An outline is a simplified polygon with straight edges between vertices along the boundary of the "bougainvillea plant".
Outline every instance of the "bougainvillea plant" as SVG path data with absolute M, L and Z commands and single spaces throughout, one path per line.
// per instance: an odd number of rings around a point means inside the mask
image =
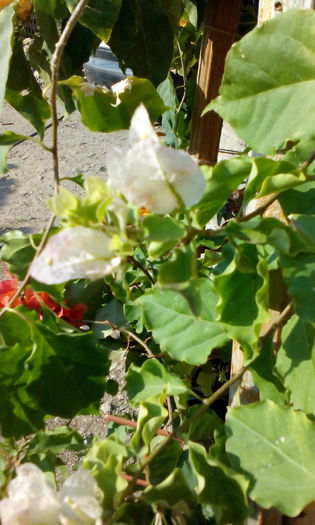
M 260 510 L 273 507 L 292 518 L 315 500 L 314 418 L 315 280 L 315 127 L 315 11 L 292 10 L 251 31 L 230 49 L 219 97 L 205 110 L 216 110 L 260 156 L 242 155 L 202 169 L 185 151 L 170 148 L 160 141 L 152 123 L 160 115 L 176 109 L 165 83 L 182 28 L 192 24 L 201 2 L 179 1 L 87 0 L 33 1 L 38 26 L 26 58 L 17 2 L 4 2 L 0 14 L 1 72 L 0 96 L 30 120 L 38 132 L 38 139 L 7 132 L 0 135 L 0 165 L 4 171 L 8 151 L 15 142 L 29 139 L 52 153 L 56 191 L 48 202 L 53 215 L 44 233 L 26 234 L 16 231 L 2 234 L 1 258 L 12 276 L 0 284 L 0 428 L 0 516 L 2 525 L 146 524 L 241 524 Z M 107 180 L 95 176 L 74 178 L 85 190 L 81 199 L 64 187 L 58 164 L 58 129 L 57 98 L 69 113 L 76 107 L 88 129 L 105 132 L 129 128 L 128 150 L 112 149 L 107 159 Z M 101 397 L 115 395 L 119 386 L 109 373 L 117 359 L 123 359 L 125 369 L 124 388 L 132 414 L 105 413 L 110 423 L 106 438 L 84 439 L 70 427 L 74 415 L 98 414 Z M 123 67 L 131 67 L 136 75 L 109 90 L 86 84 L 80 74 L 82 63 L 100 40 L 110 41 Z M 228 407 L 228 392 L 249 370 L 260 399 L 247 405 Z M 209 228 L 233 192 L 246 181 L 242 205 L 215 228 Z M 245 362 L 235 375 L 229 375 L 233 341 L 240 345 Z M 59 454 L 66 449 L 78 454 L 74 472 L 70 475 Z M 45 424 L 52 415 L 68 419 L 69 424 L 51 431 Z M 281 219 L 264 214 L 276 200 L 281 209 Z M 52 117 L 52 144 L 45 143 L 45 121 Z M 162 38 L 160 47 L 155 45 L 157 27 Z M 17 83 L 17 71 L 28 73 Z

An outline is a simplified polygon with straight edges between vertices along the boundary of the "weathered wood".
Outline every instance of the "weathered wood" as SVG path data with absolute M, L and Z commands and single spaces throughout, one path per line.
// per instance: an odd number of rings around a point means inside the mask
M 274 16 L 279 13 L 284 12 L 289 9 L 294 8 L 313 9 L 315 6 L 315 0 L 278 0 L 280 1 L 272 0 L 260 0 L 259 7 L 258 24 L 260 24 L 267 20 L 271 19 Z
M 203 164 L 215 164 L 217 160 L 222 124 L 222 119 L 213 111 L 201 116 L 205 106 L 218 95 L 224 69 L 226 54 L 235 40 L 238 32 L 240 12 L 243 0 L 210 0 L 207 4 L 204 22 L 204 30 L 201 48 L 192 123 L 192 133 L 189 152 Z

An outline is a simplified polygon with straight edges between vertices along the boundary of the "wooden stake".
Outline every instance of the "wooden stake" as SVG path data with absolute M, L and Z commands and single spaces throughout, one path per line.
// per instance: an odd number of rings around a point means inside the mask
M 238 33 L 240 13 L 242 0 L 208 0 L 204 21 L 204 30 L 200 55 L 192 123 L 192 134 L 189 152 L 202 163 L 211 165 L 216 163 L 221 135 L 222 119 L 213 111 L 201 116 L 204 109 L 218 94 L 224 69 L 225 58 Z

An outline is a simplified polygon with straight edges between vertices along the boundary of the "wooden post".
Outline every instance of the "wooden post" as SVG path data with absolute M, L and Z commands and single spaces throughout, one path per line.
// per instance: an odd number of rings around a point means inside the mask
M 200 163 L 214 165 L 217 160 L 222 124 L 222 120 L 213 110 L 202 117 L 201 115 L 206 105 L 218 95 L 224 69 L 225 58 L 238 33 L 239 22 L 242 0 L 208 0 L 204 21 L 204 30 L 200 55 L 192 123 L 192 132 L 189 152 L 197 158 Z

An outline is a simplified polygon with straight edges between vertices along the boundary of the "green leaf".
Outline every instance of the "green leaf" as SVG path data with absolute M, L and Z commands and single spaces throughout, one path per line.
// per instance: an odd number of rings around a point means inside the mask
M 10 272 L 14 274 L 19 280 L 23 280 L 30 264 L 34 257 L 35 253 L 35 249 L 31 242 L 31 237 L 22 233 L 21 231 L 17 230 L 8 232 L 1 236 L 0 240 L 3 244 L 1 251 L 1 260 L 8 263 Z M 41 237 L 40 233 L 32 236 L 34 242 L 38 243 Z
M 186 385 L 179 377 L 171 373 L 156 359 L 150 359 L 145 361 L 141 368 L 136 367 L 133 363 L 129 368 L 126 380 L 126 389 L 128 393 L 128 397 L 135 405 L 149 398 L 162 394 L 174 396 L 189 393 L 190 389 Z
M 1 369 L 1 423 L 3 435 L 17 435 L 32 433 L 43 425 L 43 419 L 46 414 L 69 418 L 81 412 L 94 413 L 105 390 L 104 380 L 109 368 L 105 350 L 98 347 L 91 333 L 57 333 L 37 319 L 37 313 L 19 307 L 18 311 L 7 312 L 0 319 L 0 333 L 2 346 L 0 351 Z
M 171 475 L 174 469 L 176 468 L 181 451 L 181 447 L 178 441 L 171 440 L 158 455 L 154 460 L 150 462 L 148 470 L 149 470 L 149 480 L 152 485 L 157 485 L 170 475 Z M 153 439 L 151 446 L 154 447 L 155 442 L 160 443 L 164 438 L 158 436 Z
M 158 282 L 161 286 L 170 287 L 174 289 L 182 289 L 187 287 L 190 280 L 194 278 L 197 279 L 197 261 L 194 247 L 188 245 L 181 247 L 174 250 L 171 257 L 164 263 L 160 265 L 158 276 Z
M 128 66 L 137 77 L 143 77 L 149 79 L 156 86 L 166 78 L 171 62 L 173 54 L 173 33 L 172 29 L 173 21 L 161 6 L 161 0 L 151 0 L 148 4 L 147 0 L 123 0 L 122 5 L 118 19 L 113 29 L 109 44 L 116 56 L 119 58 L 120 64 L 124 71 Z
M 53 17 L 61 19 L 66 17 L 68 13 L 68 11 L 66 5 L 65 0 L 36 0 L 36 7 L 37 9 L 45 12 L 49 15 Z
M 297 168 L 301 167 L 301 164 L 308 160 L 315 149 L 315 136 L 311 137 L 308 137 L 302 141 L 294 145 L 284 156 L 284 160 L 288 162 Z M 315 166 L 315 162 L 313 160 L 305 170 L 304 169 L 305 173 L 310 174 L 314 173 Z
M 223 422 L 216 413 L 212 410 L 208 408 L 208 411 L 198 418 L 194 420 L 191 424 L 189 428 L 188 435 L 188 439 L 191 441 L 204 442 L 206 445 L 213 441 L 214 432 L 222 426 Z M 200 409 L 200 405 L 190 406 L 187 411 L 186 416 L 188 419 L 196 412 Z
M 151 214 L 144 218 L 142 225 L 145 239 L 149 241 L 170 242 L 170 241 L 175 242 L 179 241 L 183 237 L 185 233 L 185 228 L 183 224 L 168 216 L 163 216 L 155 214 Z
M 38 132 L 41 139 L 43 138 L 46 120 L 50 117 L 50 108 L 48 102 L 43 98 L 41 89 L 34 76 L 29 63 L 26 59 L 23 49 L 21 41 L 16 40 L 13 50 L 5 95 L 5 99 L 27 120 L 31 123 Z
M 309 420 L 303 412 L 296 411 L 291 407 L 279 406 L 269 400 L 244 406 L 230 409 L 227 416 L 226 430 L 228 435 L 227 444 L 227 449 L 232 466 L 239 470 L 246 471 L 252 478 L 253 488 L 251 492 L 251 498 L 257 503 L 264 508 L 276 507 L 280 512 L 290 517 L 297 516 L 306 505 L 314 500 L 315 480 L 315 460 L 314 455 L 315 423 Z
M 150 81 L 142 78 L 130 77 L 125 81 L 125 90 L 116 95 L 113 91 L 109 91 L 104 88 L 87 86 L 80 77 L 75 82 L 73 77 L 61 83 L 65 85 L 73 86 L 83 124 L 92 131 L 107 132 L 111 132 L 129 128 L 132 116 L 136 108 L 142 103 L 146 106 L 152 121 L 156 120 L 167 108 L 153 86 Z
M 243 205 L 244 206 L 252 199 L 258 198 L 277 192 L 281 192 L 304 183 L 306 179 L 305 175 L 297 170 L 289 162 L 283 161 L 275 161 L 268 158 L 258 157 L 253 159 L 252 169 L 248 179 L 244 196 Z
M 166 479 L 157 485 L 147 487 L 142 495 L 144 501 L 167 508 L 170 508 L 179 513 L 182 513 L 189 516 L 193 511 L 196 505 L 196 499 L 195 495 L 191 489 L 186 478 L 181 469 L 176 468 Z
M 8 78 L 10 61 L 12 53 L 13 37 L 13 33 L 14 27 L 13 22 L 15 13 L 13 5 L 8 6 L 0 10 L 0 69 L 1 73 L 0 82 L 0 115 L 1 113 L 4 99 L 7 80 Z
M 235 259 L 233 260 L 224 272 L 215 278 L 214 284 L 221 298 L 217 308 L 220 323 L 225 329 L 231 338 L 235 339 L 240 343 L 245 354 L 246 360 L 251 359 L 257 351 L 257 345 L 260 328 L 263 322 L 267 321 L 269 317 L 268 312 L 268 272 L 266 260 L 261 259 L 257 265 L 257 272 L 245 273 L 241 272 L 237 267 Z
M 61 187 L 59 191 L 53 196 L 48 199 L 47 202 L 52 213 L 58 217 L 66 219 L 73 217 L 76 213 L 79 207 L 80 203 L 79 199 L 75 195 L 65 188 Z
M 93 333 L 97 339 L 105 339 L 113 333 L 114 329 L 111 325 L 103 323 L 107 321 L 118 327 L 123 327 L 127 325 L 126 320 L 124 315 L 123 306 L 115 297 L 109 303 L 97 311 L 95 317 L 95 324 L 93 327 Z
M 315 271 L 315 254 L 301 253 L 293 257 L 281 256 L 281 263 L 283 270 L 284 279 L 288 287 L 288 293 L 293 297 L 293 301 L 296 313 L 306 322 L 311 322 L 315 321 L 315 291 L 314 287 Z
M 44 414 L 31 397 L 26 390 L 27 380 L 27 360 L 31 353 L 33 348 L 33 343 L 30 330 L 28 323 L 15 313 L 7 312 L 0 318 L 0 336 L 1 340 L 0 355 L 0 419 L 1 435 L 4 437 L 13 437 L 18 438 L 35 432 L 39 429 L 43 427 L 43 418 Z
M 221 210 L 230 195 L 234 189 L 247 178 L 251 170 L 252 164 L 250 159 L 245 158 L 239 158 L 224 160 L 218 163 L 215 167 L 207 168 L 203 168 L 206 179 L 206 189 L 202 199 L 197 206 L 197 219 L 200 225 L 204 225 L 217 213 Z
M 28 392 L 40 405 L 46 413 L 62 417 L 71 418 L 79 412 L 84 413 L 90 413 L 96 411 L 101 398 L 105 390 L 105 379 L 109 366 L 106 356 L 106 351 L 97 346 L 95 339 L 91 333 L 55 333 L 38 321 L 33 327 L 33 336 L 36 349 L 28 361 L 28 373 L 29 381 Z
M 142 306 L 147 329 L 152 330 L 154 339 L 161 345 L 162 350 L 167 352 L 174 359 L 186 362 L 193 365 L 197 365 L 205 363 L 212 350 L 225 344 L 227 338 L 220 324 L 216 320 L 215 306 L 218 298 L 212 283 L 206 279 L 201 281 L 199 296 L 202 306 L 200 312 L 196 315 L 184 295 L 174 291 L 160 291 L 156 290 L 150 294 L 144 295 L 137 300 Z
M 197 486 L 198 499 L 202 503 L 210 504 L 214 512 L 218 524 L 222 525 L 232 523 L 235 525 L 242 525 L 249 512 L 249 507 L 246 496 L 248 488 L 249 482 L 245 477 L 235 473 L 234 471 L 206 453 L 205 447 L 197 443 L 189 442 L 189 451 L 190 461 L 192 464 L 198 481 Z
M 301 186 L 297 188 L 289 190 L 279 195 L 279 201 L 283 210 L 286 215 L 293 213 L 310 214 L 315 214 L 315 182 L 311 181 L 305 183 Z
M 166 112 L 162 116 L 162 125 L 165 136 L 163 139 L 168 145 L 174 147 L 178 147 L 178 141 L 176 135 L 176 109 L 179 104 L 173 80 L 169 73 L 165 80 L 158 86 L 157 91 L 161 97 L 165 105 L 172 108 Z
M 133 435 L 131 442 L 133 449 L 137 451 L 139 450 L 143 442 L 149 451 L 152 439 L 155 435 L 157 430 L 161 427 L 168 414 L 167 410 L 163 406 L 166 396 L 161 392 L 158 396 L 149 398 L 141 403 L 139 409 L 137 423 L 137 429 Z
M 227 57 L 225 71 L 220 91 L 221 96 L 208 107 L 216 111 L 229 122 L 248 145 L 261 153 L 271 153 L 277 148 L 283 147 L 288 140 L 297 141 L 314 132 L 313 120 L 312 116 L 315 108 L 315 103 L 313 95 L 315 83 L 315 45 L 313 35 L 313 29 L 315 21 L 315 13 L 311 10 L 289 10 L 281 16 L 277 16 L 249 33 L 231 49 Z M 279 61 L 279 48 L 283 50 Z
M 287 401 L 287 395 L 282 381 L 275 371 L 276 357 L 273 344 L 272 339 L 261 349 L 258 357 L 250 368 L 255 385 L 259 388 L 259 399 L 262 401 L 268 399 L 280 404 L 285 404 Z
M 315 329 L 313 324 L 304 322 L 296 316 L 293 316 L 284 327 L 281 334 L 282 340 L 282 345 L 277 355 L 277 369 L 284 379 L 284 383 L 290 393 L 290 399 L 294 407 L 303 411 L 308 414 L 315 415 L 315 370 L 314 366 L 315 360 Z
M 80 19 L 80 23 L 88 28 L 102 40 L 107 42 L 110 37 L 112 28 L 119 14 L 122 2 L 122 0 L 90 0 L 89 4 L 86 7 Z M 65 0 L 71 13 L 73 11 L 77 4 L 76 0 Z
M 104 509 L 104 518 L 109 518 L 111 514 L 116 507 L 120 500 L 123 492 L 128 487 L 128 482 L 122 478 L 121 474 L 123 470 L 124 458 L 128 458 L 128 448 L 114 436 L 110 436 L 102 439 L 95 438 L 83 462 L 83 466 L 88 469 L 96 480 L 99 487 L 103 491 L 102 505 Z

